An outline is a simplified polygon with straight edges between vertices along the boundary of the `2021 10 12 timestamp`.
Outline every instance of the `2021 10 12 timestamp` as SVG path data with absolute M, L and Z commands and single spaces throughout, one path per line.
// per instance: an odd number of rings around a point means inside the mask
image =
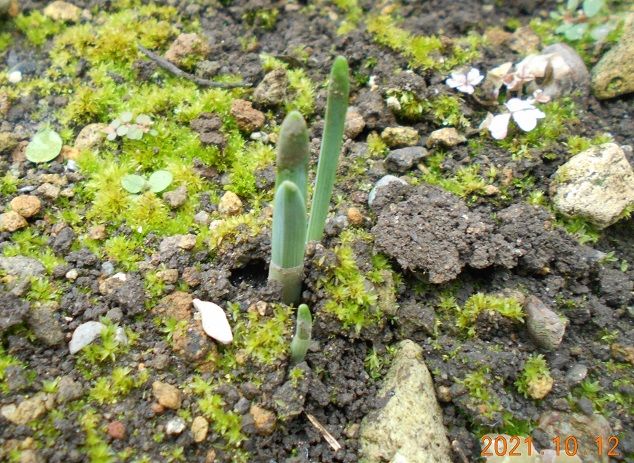
M 533 439 L 529 437 L 501 435 L 484 435 L 481 439 L 481 456 L 486 457 L 499 456 L 497 457 L 530 456 L 540 454 L 535 449 L 533 445 Z M 550 451 L 551 455 L 554 451 L 555 456 L 565 455 L 571 457 L 578 455 L 580 446 L 579 441 L 575 436 L 570 435 L 568 436 L 557 436 L 552 439 L 553 447 Z M 619 440 L 617 436 L 598 436 L 594 439 L 596 455 L 601 456 L 616 457 L 620 456 L 618 448 Z

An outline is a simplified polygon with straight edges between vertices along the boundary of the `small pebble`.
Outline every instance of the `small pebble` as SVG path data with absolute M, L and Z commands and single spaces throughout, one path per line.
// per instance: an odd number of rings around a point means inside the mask
M 180 435 L 184 431 L 186 427 L 186 423 L 181 417 L 175 417 L 169 421 L 166 426 L 166 433 L 169 435 Z

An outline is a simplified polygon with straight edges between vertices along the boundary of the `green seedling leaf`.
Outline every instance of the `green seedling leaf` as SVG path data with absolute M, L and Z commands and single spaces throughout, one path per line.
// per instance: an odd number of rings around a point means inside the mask
M 34 163 L 41 163 L 50 161 L 57 157 L 61 151 L 63 143 L 61 138 L 58 133 L 51 129 L 44 129 L 34 135 L 31 141 L 27 146 L 25 153 L 27 159 Z
M 596 15 L 600 11 L 604 4 L 604 0 L 584 0 L 583 5 L 583 10 L 586 16 L 590 18 Z
M 137 175 L 131 174 L 123 177 L 121 181 L 122 187 L 127 191 L 133 194 L 140 193 L 145 187 L 147 182 L 144 177 Z
M 581 39 L 586 31 L 587 27 L 586 22 L 581 24 L 577 24 L 573 26 L 566 30 L 564 34 L 566 39 L 573 41 Z
M 575 11 L 578 7 L 579 6 L 580 0 L 568 0 L 566 5 L 566 9 L 569 11 Z
M 119 118 L 123 123 L 128 123 L 132 121 L 133 116 L 132 112 L 128 112 L 125 112 L 120 115 Z
M 615 24 L 608 23 L 607 24 L 603 24 L 596 27 L 591 30 L 590 35 L 592 39 L 598 42 L 605 40 L 608 35 L 615 28 Z
M 143 132 L 138 126 L 134 125 L 130 126 L 127 132 L 127 138 L 133 140 L 138 140 L 142 139 L 143 133 Z
M 165 190 L 172 182 L 174 176 L 168 171 L 160 170 L 155 172 L 149 177 L 148 182 L 151 192 L 158 193 Z

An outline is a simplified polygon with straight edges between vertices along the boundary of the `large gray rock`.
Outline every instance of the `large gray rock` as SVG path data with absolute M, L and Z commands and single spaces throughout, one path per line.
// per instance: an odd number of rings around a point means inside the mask
M 593 147 L 576 155 L 558 169 L 554 176 L 550 191 L 555 207 L 562 213 L 569 216 L 580 216 L 590 221 L 601 229 L 607 227 L 620 219 L 624 211 L 630 206 L 634 205 L 634 172 L 622 149 L 616 143 L 608 143 L 597 147 Z
M 12 276 L 21 277 L 25 279 L 36 276 L 44 275 L 45 270 L 44 266 L 37 260 L 32 258 L 21 256 L 13 256 L 11 257 L 0 257 L 0 268 L 5 271 L 8 275 Z
M 625 22 L 623 33 L 618 43 L 609 50 L 601 59 L 593 69 L 592 74 L 592 90 L 595 96 L 600 99 L 606 99 L 629 93 L 634 92 L 634 14 L 629 14 Z
M 435 391 L 430 374 L 422 358 L 422 349 L 412 341 L 407 340 L 400 343 L 399 348 L 377 398 L 377 402 L 386 404 L 380 409 L 373 411 L 364 418 L 360 430 L 361 454 L 367 463 L 395 461 L 405 461 L 409 463 L 451 463 L 450 448 L 442 418 L 442 413 L 435 396 Z

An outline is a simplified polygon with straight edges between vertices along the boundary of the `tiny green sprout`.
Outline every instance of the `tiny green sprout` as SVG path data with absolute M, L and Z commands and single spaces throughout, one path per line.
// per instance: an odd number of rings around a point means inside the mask
M 46 128 L 35 134 L 33 138 L 26 147 L 25 155 L 28 160 L 34 163 L 42 163 L 50 161 L 57 157 L 61 151 L 63 143 L 59 134 L 50 128 Z
M 128 111 L 123 113 L 117 118 L 112 121 L 104 130 L 107 135 L 107 139 L 112 141 L 118 137 L 125 137 L 131 140 L 140 140 L 146 132 L 152 135 L 156 135 L 157 134 L 156 130 L 151 129 L 153 122 L 149 116 L 144 114 L 139 115 L 133 120 L 134 116 L 133 113 Z
M 137 194 L 145 190 L 149 190 L 154 193 L 160 193 L 169 187 L 173 180 L 173 176 L 171 172 L 163 170 L 153 172 L 148 179 L 142 176 L 134 174 L 125 175 L 121 180 L 121 186 L 130 193 Z
M 306 304 L 301 304 L 298 308 L 297 313 L 296 328 L 294 336 L 291 343 L 291 359 L 293 364 L 301 363 L 304 359 L 310 345 L 312 330 L 312 316 L 310 310 Z

